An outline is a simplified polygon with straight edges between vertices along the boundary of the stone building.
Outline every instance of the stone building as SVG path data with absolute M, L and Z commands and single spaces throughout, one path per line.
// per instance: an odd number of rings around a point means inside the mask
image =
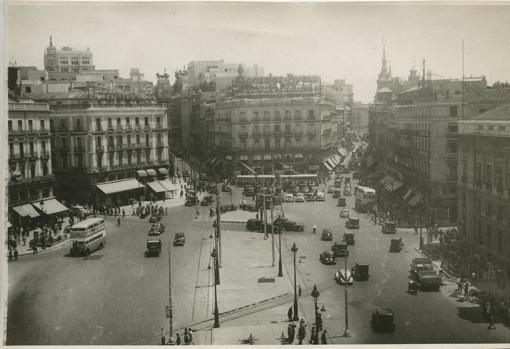
M 510 221 L 508 213 L 510 212 L 510 103 L 481 114 L 472 120 L 463 120 L 458 122 L 458 198 L 458 214 L 462 234 L 471 245 L 469 255 L 478 259 L 475 263 L 485 266 L 486 262 L 492 262 L 494 268 L 505 267 L 510 273 Z

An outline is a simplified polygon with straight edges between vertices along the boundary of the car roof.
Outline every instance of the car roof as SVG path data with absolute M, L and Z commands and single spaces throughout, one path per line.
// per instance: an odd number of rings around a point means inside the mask
M 184 236 L 184 232 L 179 232 L 174 235 L 176 236 Z
M 393 315 L 393 311 L 391 309 L 387 308 L 377 308 L 376 312 L 380 315 L 385 315 L 390 316 L 388 315 Z
M 162 241 L 159 239 L 147 239 L 147 243 L 158 243 Z

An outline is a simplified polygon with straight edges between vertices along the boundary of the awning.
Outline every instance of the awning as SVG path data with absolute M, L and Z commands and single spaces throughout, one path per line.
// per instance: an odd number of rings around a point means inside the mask
M 164 187 L 157 181 L 154 181 L 150 182 L 146 182 L 146 185 L 150 187 L 155 193 L 165 192 L 167 191 L 165 187 Z
M 323 162 L 323 164 L 327 169 L 330 173 L 332 171 L 334 167 L 327 161 L 329 160 L 327 160 Z
M 48 215 L 54 214 L 62 212 L 68 211 L 68 208 L 55 199 L 51 199 L 47 200 L 44 200 L 44 205 L 40 205 L 40 201 L 33 202 L 32 204 L 34 207 Z
M 168 175 L 168 170 L 165 168 L 159 168 L 158 171 L 161 175 Z
M 308 168 L 310 170 L 319 170 L 319 165 L 309 165 Z
M 401 187 L 402 187 L 403 183 L 397 180 L 395 180 L 393 184 L 393 190 L 397 190 L 398 189 Z
M 271 158 L 272 158 L 270 154 L 265 154 L 264 156 L 263 154 L 263 159 L 266 160 L 271 160 Z
M 144 170 L 139 170 L 136 172 L 139 177 L 143 177 L 142 178 L 147 176 L 147 172 Z
M 337 150 L 338 154 L 342 156 L 343 157 L 345 157 L 348 153 L 346 149 L 342 147 Z
M 227 155 L 225 158 L 226 160 L 231 161 L 232 159 L 232 155 Z
M 26 217 L 35 218 L 40 216 L 32 205 L 28 204 L 24 204 L 24 205 L 17 206 L 12 209 L 16 212 L 16 213 L 22 217 Z
M 408 189 L 408 190 L 404 196 L 403 195 L 403 200 L 407 200 L 409 196 L 413 193 L 412 189 Z
M 253 159 L 256 161 L 260 161 L 261 160 L 261 156 L 259 155 L 254 155 Z
M 422 199 L 423 195 L 418 193 L 409 201 L 409 205 L 412 206 L 414 206 L 419 203 Z
M 134 179 L 124 179 L 126 180 L 121 180 L 102 183 L 95 186 L 106 195 L 120 192 L 132 190 L 145 187 L 138 180 Z
M 298 159 L 302 159 L 303 157 L 303 155 L 299 153 L 297 153 L 296 155 L 295 153 L 295 158 Z
M 7 228 L 11 228 L 12 226 L 12 225 L 8 220 L 7 222 Z
M 155 170 L 153 169 L 147 169 L 146 171 L 149 176 L 156 176 L 157 174 Z
M 247 161 L 248 160 L 248 156 L 246 155 L 240 155 L 240 160 L 243 161 Z
M 386 184 L 392 180 L 390 175 L 385 175 L 379 182 L 382 186 L 386 187 Z
M 163 188 L 164 187 L 166 191 L 176 191 L 179 189 L 178 185 L 173 183 L 169 180 L 163 180 L 159 182 Z

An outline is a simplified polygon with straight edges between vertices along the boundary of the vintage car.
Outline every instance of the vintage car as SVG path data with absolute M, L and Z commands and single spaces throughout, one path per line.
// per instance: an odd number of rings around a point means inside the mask
M 333 192 L 333 198 L 337 198 L 341 197 L 341 193 L 342 193 L 341 189 L 337 188 L 335 188 Z
M 392 252 L 400 252 L 403 248 L 404 245 L 402 241 L 402 238 L 398 239 L 391 239 L 389 251 Z
M 185 236 L 183 232 L 180 232 L 175 234 L 174 239 L 173 245 L 176 246 L 184 246 L 185 242 Z
M 305 197 L 304 193 L 300 193 L 302 192 L 298 193 L 297 194 L 294 201 L 297 202 L 303 202 L 305 201 Z
M 255 231 L 259 230 L 262 225 L 262 221 L 259 219 L 252 218 L 247 220 L 246 225 L 247 230 L 251 231 Z
M 308 202 L 317 200 L 316 199 L 315 194 L 313 192 L 309 192 L 305 194 L 305 200 Z
M 160 222 L 156 223 L 153 223 L 148 233 L 148 235 L 159 235 L 164 232 L 165 228 L 163 224 Z
M 324 229 L 323 230 L 321 236 L 321 240 L 326 241 L 332 241 L 333 237 L 333 234 L 331 230 L 332 229 L 326 228 Z
M 395 234 L 396 232 L 396 226 L 395 222 L 391 221 L 383 223 L 381 230 L 382 228 L 382 233 L 387 234 Z
M 316 195 L 316 201 L 325 201 L 325 196 L 324 192 L 320 191 L 318 191 Z
M 343 237 L 343 241 L 348 245 L 353 245 L 355 244 L 355 240 L 354 235 L 353 233 L 344 233 Z
M 82 217 L 86 217 L 93 214 L 92 213 L 91 210 L 83 206 L 79 205 L 74 205 L 68 210 L 75 216 Z
M 327 250 L 320 254 L 320 261 L 324 264 L 328 265 L 332 265 L 336 264 L 336 258 L 333 251 L 327 251 Z
M 350 196 L 351 194 L 351 189 L 349 188 L 345 188 L 343 192 L 343 195 L 346 196 Z
M 349 218 L 349 209 L 345 208 L 344 208 L 340 210 L 340 218 Z
M 338 197 L 337 206 L 340 207 L 346 207 L 346 199 L 342 197 L 340 197 L 339 199 Z
M 243 191 L 243 195 L 246 196 L 253 196 L 255 195 L 255 191 L 253 187 L 245 187 Z
M 297 231 L 301 232 L 304 231 L 304 225 L 300 224 L 298 224 L 294 221 L 286 220 L 282 220 L 281 223 L 285 231 Z
M 231 189 L 229 185 L 227 184 L 223 184 L 222 187 L 222 192 L 231 192 Z
M 149 219 L 149 223 L 155 223 L 161 221 L 161 216 L 158 214 L 153 214 Z
M 351 271 L 347 269 L 347 270 L 342 269 L 335 272 L 335 278 L 336 282 L 342 285 L 348 284 L 346 285 L 352 285 L 353 283 L 353 279 Z
M 372 314 L 371 322 L 372 330 L 375 332 L 394 332 L 396 327 L 394 323 L 394 315 L 392 310 L 383 308 L 377 308 Z
M 146 245 L 146 249 L 145 254 L 144 252 L 145 257 L 156 257 L 160 256 L 162 243 L 160 239 L 148 239 Z
M 294 202 L 294 195 L 291 193 L 286 193 L 284 196 L 284 201 L 287 202 Z
M 415 295 L 418 293 L 419 285 L 415 280 L 409 280 L 408 282 L 408 286 L 407 293 L 414 295 Z
M 365 281 L 369 279 L 369 265 L 364 265 L 356 263 L 354 267 L 352 269 L 352 273 L 354 280 L 359 281 Z
M 359 229 L 359 218 L 355 217 L 349 217 L 345 224 L 346 228 L 353 229 Z
M 349 254 L 348 247 L 346 243 L 341 243 L 335 242 L 332 247 L 332 251 L 334 252 L 336 257 L 347 257 Z

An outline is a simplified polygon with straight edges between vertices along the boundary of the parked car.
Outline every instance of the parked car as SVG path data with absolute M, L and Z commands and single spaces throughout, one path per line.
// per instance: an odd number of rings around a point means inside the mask
M 333 192 L 333 198 L 339 198 L 341 195 L 341 189 L 339 188 L 335 188 Z
M 346 243 L 341 243 L 335 242 L 332 247 L 332 251 L 334 252 L 336 257 L 345 257 L 349 255 L 348 247 Z
M 149 231 L 148 235 L 159 235 L 164 232 L 165 227 L 164 227 L 162 223 L 158 222 L 159 223 L 153 223 L 150 230 Z
M 294 195 L 291 193 L 286 193 L 284 197 L 284 201 L 287 202 L 294 202 Z
M 350 188 L 346 188 L 345 190 L 344 188 L 343 195 L 346 196 L 350 196 L 351 194 L 351 190 Z
M 246 226 L 247 230 L 252 231 L 257 231 L 262 225 L 262 221 L 258 219 L 252 218 L 247 220 Z
M 320 261 L 324 264 L 328 265 L 332 265 L 336 264 L 336 259 L 335 255 L 333 251 L 327 251 L 327 250 L 320 254 Z
M 325 196 L 324 192 L 320 191 L 318 191 L 316 195 L 316 200 L 319 201 L 325 201 Z
M 222 191 L 225 192 L 231 192 L 231 189 L 229 185 L 227 184 L 223 184 L 222 187 Z
M 371 322 L 372 330 L 375 332 L 394 332 L 396 327 L 394 323 L 394 315 L 392 309 L 378 308 L 372 314 Z
M 185 242 L 185 236 L 183 232 L 180 232 L 175 234 L 174 241 L 173 245 L 176 246 L 184 246 Z
M 245 187 L 243 193 L 244 196 L 254 196 L 255 194 L 254 188 L 252 187 Z
M 149 219 L 149 223 L 155 223 L 161 221 L 161 216 L 158 214 L 153 214 Z
M 346 205 L 346 199 L 342 197 L 340 197 L 339 199 L 338 197 L 337 206 L 340 207 L 345 207 Z
M 285 220 L 282 222 L 283 229 L 286 231 L 297 231 L 301 232 L 304 231 L 304 225 L 300 224 L 297 224 L 295 221 Z
M 92 215 L 92 211 L 87 208 L 83 206 L 79 205 L 75 205 L 70 208 L 70 211 L 73 215 L 78 216 L 85 217 L 91 215 Z
M 299 193 L 296 195 L 295 202 L 304 202 L 305 200 L 305 198 L 304 193 Z
M 402 241 L 402 238 L 398 239 L 391 239 L 389 252 L 400 252 L 403 248 L 404 245 Z
M 345 208 L 342 208 L 340 211 L 340 218 L 349 218 L 349 209 Z
M 355 243 L 355 241 L 354 234 L 350 233 L 344 233 L 343 240 L 347 245 L 354 245 Z
M 305 194 L 305 199 L 307 202 L 311 201 L 315 201 L 316 199 L 316 198 L 313 192 L 309 192 Z
M 333 234 L 331 230 L 332 229 L 326 228 L 324 229 L 323 230 L 321 236 L 321 240 L 326 241 L 332 241 L 333 237 Z
M 341 269 L 335 273 L 335 278 L 336 282 L 342 285 L 348 284 L 346 285 L 352 285 L 353 283 L 353 278 L 350 270 L 346 269 L 348 270 Z
M 359 229 L 359 218 L 355 217 L 349 217 L 347 221 L 346 222 L 346 228 L 353 229 Z
M 382 233 L 387 234 L 395 234 L 396 232 L 396 226 L 395 222 L 389 221 L 391 222 L 385 222 L 382 226 Z

